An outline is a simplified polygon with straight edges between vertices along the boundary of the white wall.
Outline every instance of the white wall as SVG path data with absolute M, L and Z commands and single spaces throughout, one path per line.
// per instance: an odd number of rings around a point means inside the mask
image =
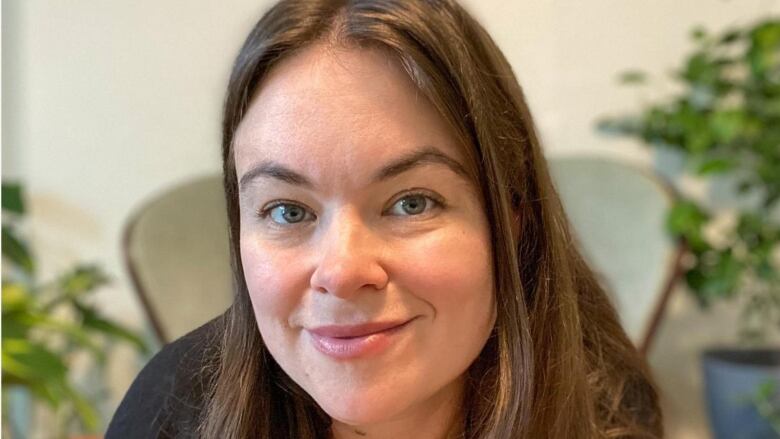
M 99 261 L 117 280 L 98 297 L 108 313 L 139 328 L 143 325 L 140 309 L 131 290 L 120 259 L 120 236 L 125 219 L 145 197 L 180 180 L 219 170 L 219 112 L 230 64 L 248 30 L 269 4 L 267 0 L 218 2 L 202 0 L 4 0 L 2 4 L 2 133 L 3 175 L 21 177 L 30 191 L 33 218 L 31 233 L 44 277 L 58 272 L 78 261 Z M 651 2 L 632 0 L 470 0 L 464 2 L 492 34 L 513 65 L 523 85 L 550 155 L 593 153 L 613 156 L 647 164 L 648 153 L 635 143 L 604 138 L 594 133 L 593 124 L 597 116 L 634 108 L 652 95 L 618 87 L 615 80 L 617 72 L 636 67 L 662 75 L 689 50 L 688 31 L 699 22 L 713 29 L 780 12 L 779 0 L 656 0 Z M 690 342 L 679 360 L 655 351 L 653 359 L 665 388 L 670 438 L 706 438 L 694 366 L 699 343 Z M 140 366 L 126 354 L 114 366 L 112 411 Z M 675 299 L 676 312 L 695 313 L 683 295 Z M 662 93 L 674 88 L 662 80 L 653 90 Z M 717 325 L 715 318 L 704 316 L 701 325 Z M 675 374 L 684 360 L 687 375 Z

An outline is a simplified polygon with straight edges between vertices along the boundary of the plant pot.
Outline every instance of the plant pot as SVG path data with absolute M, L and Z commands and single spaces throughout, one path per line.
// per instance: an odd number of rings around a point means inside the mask
M 715 439 L 767 439 L 780 438 L 766 419 L 761 416 L 752 401 L 761 385 L 770 380 L 780 381 L 780 350 L 711 349 L 704 352 L 702 358 L 704 373 L 706 399 L 711 428 Z M 774 394 L 774 404 L 780 404 L 779 391 Z

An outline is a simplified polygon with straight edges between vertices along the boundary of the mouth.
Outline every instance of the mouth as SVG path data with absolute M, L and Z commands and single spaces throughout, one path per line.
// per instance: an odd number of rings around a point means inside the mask
M 397 328 L 406 324 L 414 319 L 397 319 L 375 322 L 371 322 L 353 325 L 330 325 L 317 327 L 308 329 L 309 332 L 316 335 L 329 338 L 346 339 L 359 338 L 391 330 Z
M 327 356 L 337 360 L 348 360 L 378 354 L 395 344 L 409 331 L 409 326 L 415 318 L 405 320 L 345 326 L 325 326 L 307 330 L 311 341 L 316 349 Z

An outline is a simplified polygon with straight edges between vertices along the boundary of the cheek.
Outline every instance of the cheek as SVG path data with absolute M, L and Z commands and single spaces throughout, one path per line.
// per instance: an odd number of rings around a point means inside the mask
M 465 228 L 436 236 L 413 245 L 400 252 L 404 254 L 404 261 L 398 277 L 407 289 L 434 308 L 437 314 L 446 311 L 448 316 L 489 313 L 493 303 L 493 284 L 491 247 L 487 232 Z
M 300 264 L 292 264 L 288 262 L 291 256 L 278 250 L 270 251 L 242 236 L 240 248 L 243 271 L 249 294 L 261 331 L 272 324 L 287 323 L 288 317 L 300 299 L 300 295 L 295 291 L 305 291 L 308 280 L 304 274 Z

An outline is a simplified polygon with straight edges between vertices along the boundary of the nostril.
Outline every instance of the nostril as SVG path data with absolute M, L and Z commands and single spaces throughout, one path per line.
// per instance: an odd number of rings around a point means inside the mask
M 348 297 L 362 291 L 376 291 L 385 289 L 388 280 L 388 276 L 385 270 L 377 260 L 370 258 L 366 258 L 351 264 L 320 264 L 311 275 L 310 285 L 313 290 L 318 292 L 332 294 L 339 297 Z

